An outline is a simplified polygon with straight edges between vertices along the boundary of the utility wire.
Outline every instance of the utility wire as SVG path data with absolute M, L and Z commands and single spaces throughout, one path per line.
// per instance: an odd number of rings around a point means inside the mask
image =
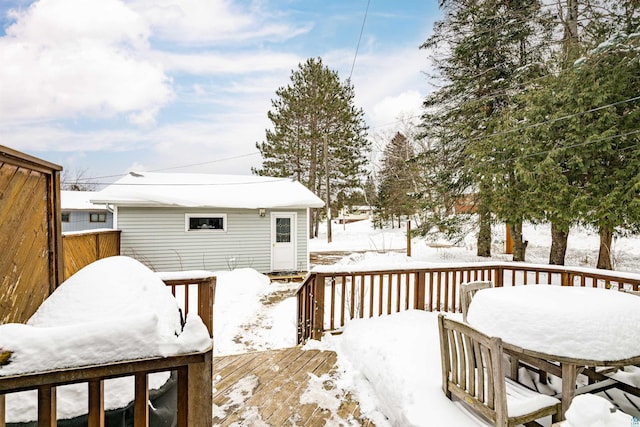
M 361 40 L 363 33 L 364 28 L 367 17 L 370 4 L 370 0 L 368 0 L 360 32 L 357 44 L 356 49 L 349 76 L 349 80 L 352 80 L 351 79 L 355 65 L 356 60 L 358 53 Z
M 477 140 L 489 138 L 508 134 L 540 126 L 553 123 L 575 117 L 585 114 L 616 106 L 621 104 L 640 100 L 640 96 L 636 96 L 631 98 L 619 101 L 602 106 L 593 108 L 585 111 L 574 113 L 560 117 L 551 119 L 541 122 L 535 123 L 517 128 L 493 133 L 488 135 L 484 135 L 465 140 L 465 142 L 472 142 Z
M 203 162 L 192 164 L 183 165 L 156 169 L 145 172 L 157 172 L 176 169 L 191 167 L 231 160 L 247 157 L 253 156 L 260 153 L 256 151 L 253 152 L 235 156 Z M 111 175 L 94 177 L 77 179 L 78 182 L 91 181 L 98 179 L 115 178 L 122 177 L 128 175 L 125 173 L 123 174 Z
M 636 134 L 640 133 L 640 129 L 632 131 L 621 134 L 618 134 L 593 140 L 587 141 L 582 142 L 560 147 L 555 147 L 551 149 L 529 154 L 517 156 L 512 157 L 500 162 L 504 162 L 504 163 L 512 161 L 519 160 L 544 154 L 548 154 L 552 152 L 557 151 L 580 147 L 608 140 L 619 138 Z M 630 147 L 625 147 L 618 150 L 616 150 L 621 152 L 630 149 Z M 493 160 L 488 160 L 491 162 L 495 162 L 499 160 L 495 159 Z

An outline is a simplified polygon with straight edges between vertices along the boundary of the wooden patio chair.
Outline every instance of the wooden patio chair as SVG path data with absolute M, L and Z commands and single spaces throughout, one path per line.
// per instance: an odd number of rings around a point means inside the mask
M 560 419 L 561 403 L 557 398 L 539 393 L 505 377 L 503 363 L 502 342 L 500 338 L 487 336 L 469 325 L 446 317 L 440 313 L 438 318 L 441 352 L 442 374 L 442 386 L 445 394 L 450 400 L 454 396 L 461 400 L 481 415 L 499 427 L 515 426 L 521 424 L 528 426 L 542 426 L 534 420 L 551 415 L 553 423 Z
M 462 283 L 460 286 L 460 304 L 463 316 L 463 320 L 466 324 L 467 318 L 467 314 L 469 306 L 473 297 L 477 291 L 493 287 L 493 282 L 489 281 L 475 281 L 473 282 Z

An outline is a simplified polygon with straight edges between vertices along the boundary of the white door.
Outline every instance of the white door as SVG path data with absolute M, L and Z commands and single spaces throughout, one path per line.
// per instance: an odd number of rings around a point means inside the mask
M 272 271 L 296 271 L 296 235 L 295 231 L 296 217 L 296 213 L 272 213 L 271 218 L 271 226 L 272 246 L 271 257 Z

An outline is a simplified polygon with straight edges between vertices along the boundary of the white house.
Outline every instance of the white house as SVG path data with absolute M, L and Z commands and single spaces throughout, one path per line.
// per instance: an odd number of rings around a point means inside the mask
M 297 181 L 286 178 L 232 175 L 133 172 L 99 192 L 93 202 L 106 204 L 114 213 L 114 228 L 121 230 L 121 254 L 134 257 L 157 271 L 169 271 L 203 269 L 212 271 L 249 267 L 261 272 L 280 272 L 307 271 L 309 267 L 308 237 L 309 209 L 324 206 L 323 201 Z
M 90 200 L 95 197 L 97 193 L 92 191 L 61 191 L 61 212 L 62 232 L 68 232 L 99 229 L 109 229 L 113 228 L 113 215 L 108 210 L 105 205 L 93 204 Z

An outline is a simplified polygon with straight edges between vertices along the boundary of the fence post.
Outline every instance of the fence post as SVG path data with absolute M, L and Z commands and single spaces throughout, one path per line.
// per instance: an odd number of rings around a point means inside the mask
M 320 340 L 324 331 L 324 322 L 325 280 L 325 274 L 317 274 L 313 285 L 312 296 L 313 305 L 312 310 L 312 322 L 311 339 Z

